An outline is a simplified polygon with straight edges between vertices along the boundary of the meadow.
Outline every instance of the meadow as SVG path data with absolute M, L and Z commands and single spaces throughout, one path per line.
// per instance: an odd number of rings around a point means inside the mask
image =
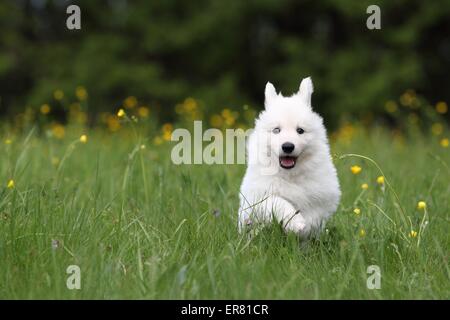
M 301 244 L 293 234 L 284 234 L 276 223 L 252 235 L 237 233 L 238 192 L 245 165 L 174 165 L 170 160 L 172 124 L 167 124 L 160 129 L 155 124 L 139 125 L 147 113 L 140 108 L 136 118 L 126 116 L 126 110 L 105 120 L 109 130 L 77 124 L 63 126 L 55 123 L 46 131 L 45 126 L 34 125 L 19 131 L 6 124 L 1 129 L 0 165 L 0 299 L 332 299 L 450 299 L 449 237 L 450 181 L 450 157 L 445 126 L 436 134 L 411 130 L 403 133 L 376 125 L 369 128 L 360 123 L 343 125 L 337 132 L 330 132 L 332 151 L 342 190 L 341 204 L 320 238 Z M 69 290 L 66 286 L 68 265 L 78 265 L 81 271 L 81 290 Z M 378 265 L 381 272 L 381 288 L 373 290 L 367 288 L 367 267 Z M 212 117 L 210 122 L 228 121 L 233 125 L 229 111 Z M 42 106 L 40 118 L 50 114 L 50 107 Z

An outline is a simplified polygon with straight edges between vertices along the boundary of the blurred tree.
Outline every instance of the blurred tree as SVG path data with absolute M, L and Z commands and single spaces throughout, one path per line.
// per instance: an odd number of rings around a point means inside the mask
M 333 124 L 343 116 L 359 116 L 381 112 L 387 99 L 396 99 L 406 88 L 413 88 L 428 97 L 431 102 L 450 101 L 450 93 L 447 89 L 450 74 L 447 70 L 450 63 L 450 1 L 377 1 L 381 8 L 382 30 L 366 29 L 366 8 L 372 1 L 332 0 L 314 1 L 274 0 L 186 1 L 178 0 L 144 1 L 72 1 L 81 7 L 82 27 L 81 31 L 69 30 L 65 27 L 67 0 L 14 0 L 0 2 L 0 109 L 11 114 L 29 105 L 37 108 L 44 103 L 52 103 L 54 89 L 61 89 L 67 97 L 75 96 L 75 87 L 82 85 L 88 89 L 90 112 L 95 113 L 102 110 L 116 110 L 126 96 L 133 96 L 159 110 L 158 114 L 165 120 L 173 118 L 173 105 L 189 96 L 203 100 L 208 109 L 215 110 L 225 107 L 238 108 L 244 104 L 262 105 L 264 83 L 269 80 L 286 95 L 296 91 L 301 78 L 311 74 L 316 88 L 312 104 Z

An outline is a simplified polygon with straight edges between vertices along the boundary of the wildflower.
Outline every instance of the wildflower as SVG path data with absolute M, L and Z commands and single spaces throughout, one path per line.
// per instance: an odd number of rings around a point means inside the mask
M 140 147 L 141 150 L 145 150 L 146 149 L 146 145 L 144 144 L 143 143 Z
M 432 134 L 438 136 L 442 134 L 443 132 L 443 125 L 440 123 L 435 123 L 431 126 L 431 130 Z
M 442 147 L 447 148 L 449 145 L 449 139 L 447 138 L 443 138 L 442 140 L 441 138 L 440 144 Z
M 348 144 L 351 142 L 357 130 L 356 129 L 352 124 L 345 124 L 338 130 L 337 135 L 337 139 L 342 141 L 343 143 Z
M 212 127 L 218 128 L 222 127 L 223 123 L 223 118 L 219 115 L 216 114 L 212 115 L 210 119 L 210 123 Z
M 385 108 L 387 112 L 392 113 L 396 112 L 398 108 L 397 103 L 395 101 L 389 100 L 391 101 L 387 101 L 385 105 Z
M 118 131 L 121 127 L 121 125 L 119 119 L 116 117 L 111 115 L 107 115 L 106 118 L 106 122 L 109 130 L 113 132 L 114 132 Z
M 225 123 L 227 126 L 231 126 L 235 123 L 237 115 L 237 113 L 236 112 L 232 112 L 230 109 L 226 108 L 222 110 L 221 115 L 225 121 Z
M 448 110 L 448 106 L 446 102 L 441 101 L 436 104 L 436 111 L 441 114 L 445 114 Z
M 81 101 L 86 100 L 88 96 L 87 90 L 82 86 L 78 86 L 76 89 L 76 93 L 75 91 L 77 98 Z
M 354 214 L 359 215 L 360 215 L 361 211 L 359 208 L 356 208 L 353 210 Z
M 197 102 L 194 98 L 190 97 L 184 100 L 183 107 L 187 112 L 194 112 L 197 108 Z
M 231 110 L 227 108 L 223 109 L 221 113 L 222 117 L 226 118 L 231 117 Z
M 367 190 L 369 187 L 367 183 L 365 183 L 361 185 L 361 187 L 363 190 Z
M 74 115 L 74 119 L 77 123 L 81 124 L 85 124 L 87 122 L 88 118 L 87 114 L 85 112 L 81 112 L 80 110 L 80 112 L 76 112 Z
M 8 138 L 9 139 L 5 139 L 4 143 L 7 145 L 8 145 L 12 144 L 12 140 Z
M 58 139 L 63 139 L 65 135 L 65 127 L 63 125 L 59 124 L 54 124 L 52 128 L 52 134 Z
M 14 180 L 10 179 L 7 184 L 7 188 L 11 189 L 15 187 L 15 183 Z
M 144 106 L 140 106 L 142 107 L 139 107 L 138 111 L 138 115 L 142 118 L 147 118 L 149 115 L 149 108 Z
M 137 100 L 136 97 L 132 96 L 127 97 L 124 101 L 124 104 L 125 108 L 130 109 L 134 108 L 137 104 Z
M 117 114 L 118 117 L 121 118 L 126 116 L 126 114 L 124 110 L 123 109 L 119 109 L 118 113 Z
M 169 123 L 165 123 L 162 127 L 162 131 L 165 132 L 172 132 L 173 130 L 173 125 Z
M 59 90 L 55 90 L 53 94 L 54 98 L 57 100 L 62 100 L 64 97 L 64 92 L 62 90 L 58 89 Z
M 413 230 L 411 230 L 409 234 L 409 237 L 414 238 L 417 236 L 417 232 Z
M 352 173 L 356 175 L 357 174 L 359 174 L 362 170 L 363 169 L 359 166 L 355 165 L 350 168 L 350 169 Z
M 163 143 L 163 139 L 160 137 L 158 136 L 154 138 L 154 144 L 157 145 L 161 145 Z
M 419 201 L 417 205 L 417 208 L 420 210 L 424 210 L 426 207 L 426 202 L 422 201 Z
M 416 98 L 415 93 L 414 91 L 409 89 L 404 93 L 401 95 L 400 100 L 400 101 L 403 106 L 407 106 L 411 107 L 413 103 L 413 102 Z
M 43 104 L 40 108 L 40 112 L 44 115 L 48 114 L 51 110 L 50 106 L 47 104 Z
M 85 134 L 80 137 L 80 142 L 83 143 L 87 143 L 88 138 L 87 135 L 85 135 Z
M 227 117 L 225 120 L 226 125 L 231 126 L 235 123 L 235 118 L 231 116 L 232 117 Z
M 360 237 L 364 237 L 366 235 L 366 231 L 364 229 L 360 229 L 359 234 Z
M 385 181 L 385 180 L 384 176 L 379 176 L 376 181 L 378 181 L 376 182 L 380 185 L 384 185 Z
M 162 136 L 163 140 L 168 141 L 172 140 L 171 139 L 173 129 L 173 125 L 169 123 L 167 123 L 163 125 L 162 128 L 163 135 Z
M 168 141 L 172 140 L 171 139 L 172 133 L 169 131 L 165 131 L 167 132 L 163 132 L 163 137 L 162 135 L 163 140 Z

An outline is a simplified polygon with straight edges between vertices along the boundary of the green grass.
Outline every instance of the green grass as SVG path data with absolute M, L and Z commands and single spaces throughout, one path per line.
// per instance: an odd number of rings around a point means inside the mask
M 0 145 L 0 298 L 19 299 L 52 298 L 145 299 L 345 299 L 446 299 L 450 298 L 449 275 L 449 228 L 450 188 L 449 149 L 441 147 L 434 139 L 418 136 L 400 143 L 381 129 L 367 134 L 360 133 L 350 144 L 332 143 L 343 194 L 341 204 L 319 240 L 300 245 L 294 235 L 284 235 L 276 224 L 266 228 L 252 238 L 237 233 L 238 191 L 245 167 L 241 165 L 193 166 L 175 166 L 170 161 L 170 145 L 154 146 L 150 142 L 145 150 L 138 150 L 131 159 L 129 154 L 141 143 L 130 137 L 90 131 L 88 144 L 75 143 L 73 152 L 68 152 L 69 138 L 62 142 L 32 134 L 28 137 L 16 137 L 11 145 Z M 74 264 L 81 268 L 81 290 L 67 290 L 66 285 L 66 267 Z M 392 188 L 386 187 L 384 191 L 377 185 L 378 169 L 369 161 L 356 157 L 338 158 L 347 152 L 371 157 L 379 164 Z M 382 277 L 380 290 L 369 290 L 366 286 L 367 275 L 366 270 L 369 265 L 379 265 Z M 411 229 L 418 231 L 424 220 L 429 222 L 416 238 L 407 237 Z M 419 199 L 427 202 L 427 215 L 416 208 Z M 349 169 L 355 163 L 362 167 L 361 174 L 353 175 Z M 63 160 L 64 153 L 67 159 L 58 166 L 52 163 L 53 156 Z M 15 189 L 6 188 L 7 180 L 14 177 Z M 362 191 L 361 183 L 369 183 L 369 190 Z M 359 217 L 352 212 L 355 207 L 362 209 Z M 362 228 L 366 233 L 363 238 L 358 234 Z

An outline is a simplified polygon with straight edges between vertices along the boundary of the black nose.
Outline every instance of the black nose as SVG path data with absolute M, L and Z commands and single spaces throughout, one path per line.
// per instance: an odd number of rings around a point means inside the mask
M 291 142 L 287 142 L 282 144 L 282 150 L 286 153 L 291 153 L 294 149 L 295 148 L 294 144 L 290 143 Z

